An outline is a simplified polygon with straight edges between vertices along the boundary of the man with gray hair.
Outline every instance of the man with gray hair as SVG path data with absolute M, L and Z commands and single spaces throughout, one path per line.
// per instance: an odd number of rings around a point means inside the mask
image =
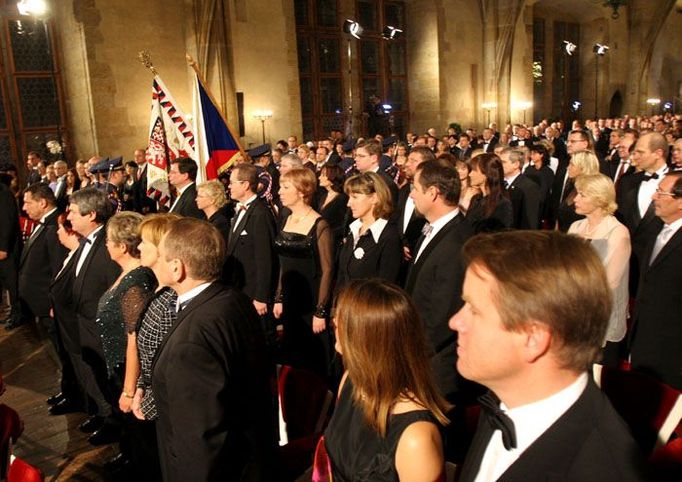
M 81 380 L 86 392 L 96 403 L 95 415 L 80 425 L 79 429 L 86 433 L 92 433 L 88 440 L 92 445 L 101 445 L 111 443 L 117 439 L 120 428 L 114 419 L 111 405 L 107 402 L 100 384 L 105 385 L 108 378 L 101 338 L 95 321 L 99 301 L 104 292 L 112 286 L 121 272 L 120 266 L 111 259 L 106 246 L 105 224 L 113 214 L 114 208 L 106 193 L 95 188 L 85 188 L 70 195 L 68 220 L 72 223 L 73 230 L 82 236 L 81 245 L 75 254 L 76 262 L 71 275 L 73 279 L 73 300 L 79 331 L 81 348 L 80 359 L 84 380 Z
M 54 192 L 56 200 L 56 204 L 60 211 L 64 211 L 67 204 L 67 197 L 66 192 L 67 188 L 66 183 L 66 175 L 68 170 L 68 166 L 66 162 L 58 159 L 53 165 L 57 179 L 55 185 Z
M 540 218 L 540 188 L 536 183 L 521 172 L 525 159 L 525 155 L 523 151 L 519 149 L 506 148 L 501 151 L 500 156 L 505 178 L 505 188 L 506 188 L 513 206 L 513 221 L 512 226 L 517 229 L 538 229 Z

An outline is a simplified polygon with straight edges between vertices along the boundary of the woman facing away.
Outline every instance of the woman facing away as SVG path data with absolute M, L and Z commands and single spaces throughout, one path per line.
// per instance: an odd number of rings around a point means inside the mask
M 336 340 L 335 349 L 342 355 L 346 370 L 340 386 L 336 409 L 318 449 L 316 460 L 320 460 L 320 452 L 326 452 L 329 462 L 325 467 L 315 466 L 314 480 L 324 480 L 318 476 L 326 470 L 334 481 L 387 481 L 408 480 L 414 482 L 444 480 L 444 460 L 439 426 L 449 423 L 444 413 L 450 408 L 436 388 L 430 372 L 426 343 L 421 323 L 414 306 L 406 293 L 396 286 L 381 280 L 369 279 L 352 281 L 339 293 L 334 317 Z
M 577 235 L 589 241 L 599 255 L 606 270 L 609 285 L 612 291 L 612 311 L 604 343 L 604 362 L 612 366 L 617 366 L 618 361 L 616 344 L 625 337 L 628 300 L 629 263 L 631 250 L 629 230 L 615 218 L 613 214 L 617 207 L 615 200 L 615 189 L 612 180 L 603 174 L 580 175 L 575 182 L 576 195 L 574 199 L 575 213 L 586 218 L 575 222 L 570 227 L 567 233 Z

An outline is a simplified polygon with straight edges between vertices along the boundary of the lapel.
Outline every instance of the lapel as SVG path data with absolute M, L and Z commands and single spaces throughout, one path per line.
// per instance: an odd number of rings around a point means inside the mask
M 461 213 L 459 213 L 439 231 L 424 249 L 417 261 L 412 264 L 409 271 L 406 286 L 409 286 L 414 283 L 416 277 L 429 255 L 446 235 L 460 223 L 462 219 Z M 421 243 L 419 243 L 415 248 L 415 253 L 417 253 Z
M 398 199 L 398 212 L 399 214 L 398 219 L 398 223 L 399 233 L 403 233 L 405 228 L 404 219 L 404 215 L 406 207 L 406 203 L 410 193 L 410 184 L 408 183 L 400 189 Z
M 235 214 L 231 223 L 230 224 L 231 229 L 230 233 L 228 249 L 228 254 L 232 254 L 236 245 L 240 235 L 248 221 L 254 210 L 258 201 L 257 197 L 250 204 L 239 222 L 239 224 L 235 226 L 234 222 L 235 223 L 238 217 L 238 213 Z
M 493 434 L 494 433 L 489 424 L 485 419 L 483 414 L 479 414 L 478 425 L 471 444 L 463 464 L 459 478 L 459 482 L 471 482 L 475 480 L 480 468 L 481 463 L 488 445 Z
M 74 298 L 80 302 L 80 296 L 84 287 L 83 285 L 86 271 L 87 271 L 88 267 L 103 241 L 105 237 L 105 231 L 106 227 L 103 227 L 97 235 L 88 254 L 81 267 L 79 275 L 74 277 Z M 74 256 L 78 259 L 84 247 L 84 245 L 78 248 L 78 250 Z
M 79 250 L 76 250 L 69 260 L 66 266 L 57 273 L 56 277 L 52 280 L 51 285 L 52 286 L 54 285 L 66 275 L 74 272 L 76 264 L 78 258 L 77 257 Z
M 677 231 L 668 241 L 663 247 L 656 258 L 653 260 L 650 259 L 658 234 L 649 244 L 647 248 L 647 263 L 646 270 L 650 270 L 654 268 L 663 261 L 663 259 L 670 255 L 678 246 L 682 245 L 682 229 L 678 229 Z
M 22 266 L 27 258 L 29 252 L 35 243 L 40 237 L 44 236 L 45 230 L 45 226 L 41 224 L 35 228 L 40 231 L 34 236 L 30 236 L 22 251 L 20 263 L 20 266 Z
M 186 320 L 189 315 L 199 307 L 203 306 L 208 301 L 216 295 L 223 287 L 220 283 L 214 282 L 203 291 L 189 302 L 177 315 L 175 323 L 171 326 L 169 331 L 162 341 L 157 350 L 152 362 L 151 371 L 153 373 L 156 363 L 171 337 L 181 324 Z

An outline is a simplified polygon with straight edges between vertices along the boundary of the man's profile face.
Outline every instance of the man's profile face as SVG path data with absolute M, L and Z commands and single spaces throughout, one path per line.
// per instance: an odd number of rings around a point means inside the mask
M 178 162 L 171 165 L 168 177 L 170 183 L 175 186 L 181 186 L 185 183 L 189 175 L 180 173 L 179 166 Z
M 355 157 L 356 168 L 361 172 L 365 172 L 370 170 L 377 163 L 376 156 L 370 155 L 366 148 L 362 147 L 357 149 Z
M 579 151 L 587 149 L 589 145 L 587 141 L 582 138 L 580 134 L 569 134 L 567 142 L 567 151 L 569 155 Z
M 512 378 L 522 367 L 522 349 L 525 337 L 522 332 L 509 331 L 503 326 L 501 316 L 497 307 L 497 301 L 493 295 L 498 289 L 496 280 L 484 267 L 474 264 L 467 269 L 462 295 L 465 305 L 449 320 L 449 327 L 458 333 L 457 350 L 457 370 L 463 377 L 493 388 Z
M 94 220 L 94 213 L 81 214 L 79 206 L 77 204 L 71 203 L 69 206 L 69 213 L 66 218 L 71 222 L 73 230 L 77 233 L 83 236 L 87 236 L 92 228 L 92 223 Z

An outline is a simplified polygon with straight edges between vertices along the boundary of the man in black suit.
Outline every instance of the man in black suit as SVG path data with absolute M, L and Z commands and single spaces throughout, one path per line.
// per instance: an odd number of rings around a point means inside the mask
M 46 184 L 39 183 L 29 186 L 24 192 L 24 211 L 35 223 L 33 230 L 22 251 L 19 270 L 19 295 L 22 302 L 24 316 L 30 316 L 37 320 L 39 328 L 49 339 L 63 366 L 70 364 L 59 337 L 54 319 L 51 315 L 51 303 L 49 297 L 49 285 L 61 267 L 67 251 L 59 242 L 57 234 L 57 218 L 60 213 L 56 205 L 57 201 L 53 192 Z M 75 383 L 75 380 L 63 380 L 62 386 Z
M 478 235 L 464 246 L 463 255 L 468 265 L 463 290 L 464 306 L 450 321 L 450 327 L 458 332 L 457 367 L 462 376 L 483 384 L 491 391 L 480 398 L 482 409 L 478 427 L 461 472 L 460 482 L 479 480 L 592 480 L 622 482 L 646 479 L 637 446 L 625 424 L 590 377 L 591 364 L 598 358 L 610 315 L 610 289 L 600 260 L 593 248 L 578 238 L 553 231 L 515 231 Z M 551 299 L 538 300 L 538 293 L 552 293 Z
M 464 270 L 460 255 L 461 248 L 470 235 L 470 231 L 458 209 L 460 183 L 457 171 L 444 160 L 432 160 L 421 163 L 416 169 L 413 188 L 410 195 L 414 202 L 415 209 L 425 217 L 428 223 L 413 252 L 412 265 L 408 272 L 405 288 L 412 298 L 422 318 L 429 348 L 432 352 L 431 365 L 435 380 L 442 394 L 453 402 L 460 396 L 457 375 L 453 368 L 456 358 L 454 334 L 448 330 L 447 321 L 462 305 L 461 292 Z
M 88 439 L 94 446 L 113 442 L 118 436 L 118 425 L 112 415 L 112 408 L 105 396 L 108 377 L 100 333 L 95 321 L 99 301 L 104 292 L 112 286 L 121 272 L 120 266 L 111 260 L 106 245 L 106 235 L 105 224 L 113 213 L 113 205 L 105 192 L 94 188 L 86 188 L 73 193 L 70 197 L 68 220 L 72 223 L 74 231 L 82 236 L 81 246 L 74 255 L 77 260 L 74 268 L 73 301 L 78 324 L 84 372 L 83 388 L 96 404 L 95 415 L 81 424 L 80 429 L 85 432 L 94 432 Z
M 225 247 L 222 235 L 211 224 L 185 217 L 174 222 L 160 244 L 159 252 L 163 275 L 159 281 L 177 291 L 177 320 L 159 348 L 152 367 L 152 384 L 158 412 L 157 430 L 160 459 L 164 480 L 169 482 L 195 480 L 209 481 L 270 480 L 273 475 L 276 409 L 271 396 L 270 383 L 274 370 L 267 357 L 264 336 L 251 300 L 246 296 L 217 282 L 221 272 Z
M 135 210 L 142 214 L 155 213 L 157 209 L 156 201 L 147 196 L 147 165 L 146 154 L 144 149 L 138 149 L 134 151 L 134 161 L 138 164 L 137 177 L 137 181 L 134 194 L 135 200 Z
M 55 185 L 54 192 L 56 200 L 56 205 L 60 212 L 62 212 L 66 209 L 68 202 L 66 179 L 66 175 L 68 171 L 68 166 L 66 162 L 58 159 L 54 164 L 55 175 L 58 177 Z
M 635 306 L 634 321 L 630 344 L 632 368 L 648 374 L 677 389 L 682 391 L 682 327 L 680 323 L 679 300 L 679 290 L 682 285 L 682 197 L 682 172 L 671 172 L 664 177 L 653 197 L 655 214 L 664 223 L 658 232 L 648 240 L 640 268 L 641 274 Z
M 494 149 L 498 142 L 497 138 L 494 135 L 493 130 L 489 128 L 484 128 L 482 135 L 483 140 L 480 146 L 484 151 L 486 153 L 493 153 Z
M 623 131 L 619 129 L 610 130 L 609 137 L 609 146 L 606 155 L 603 160 L 600 160 L 600 172 L 608 176 L 614 181 L 620 167 L 620 158 L 618 152 L 618 147 L 623 138 Z
M 521 229 L 538 229 L 540 218 L 540 207 L 541 199 L 540 188 L 537 183 L 525 176 L 521 171 L 525 158 L 525 153 L 519 149 L 506 148 L 501 151 L 500 156 L 504 172 L 506 187 L 512 204 L 513 216 L 512 228 Z
M 564 142 L 559 136 L 558 130 L 550 126 L 545 129 L 545 138 L 553 144 L 554 148 L 554 156 L 558 159 L 560 164 L 568 164 L 568 156 L 566 144 Z
M 195 182 L 198 170 L 197 165 L 191 158 L 177 158 L 171 162 L 171 166 L 168 176 L 170 184 L 174 186 L 177 192 L 175 200 L 169 211 L 182 216 L 191 217 L 204 220 L 206 215 L 196 206 L 196 196 L 197 194 Z
M 30 151 L 27 156 L 27 162 L 26 164 L 27 170 L 26 187 L 36 183 L 41 183 L 42 177 L 38 169 L 39 165 L 42 161 L 40 154 L 34 151 Z
M 471 144 L 471 140 L 468 134 L 463 133 L 459 134 L 458 143 L 451 151 L 454 156 L 459 160 L 467 160 L 471 158 L 471 154 L 473 150 Z
M 4 321 L 6 330 L 11 330 L 21 324 L 21 312 L 18 289 L 18 268 L 19 258 L 22 248 L 21 232 L 19 225 L 19 215 L 16 201 L 10 189 L 4 182 L 0 179 L 0 287 L 8 291 L 11 308 L 10 317 Z
M 631 296 L 635 296 L 637 292 L 637 284 L 640 278 L 639 268 L 643 267 L 643 263 L 646 256 L 646 249 L 650 240 L 661 230 L 662 222 L 660 218 L 656 216 L 652 197 L 663 177 L 669 170 L 666 162 L 669 148 L 668 144 L 664 137 L 658 133 L 651 132 L 642 135 L 637 141 L 631 157 L 631 163 L 640 171 L 627 178 L 623 178 L 618 186 L 619 202 L 619 214 L 630 233 L 632 248 L 632 253 L 630 263 L 630 282 Z
M 244 292 L 252 301 L 257 312 L 265 322 L 268 314 L 268 307 L 273 301 L 277 278 L 276 257 L 274 253 L 275 221 L 271 210 L 256 194 L 258 183 L 258 171 L 254 165 L 243 163 L 234 167 L 230 175 L 230 196 L 237 203 L 230 227 L 229 239 L 227 247 L 225 273 L 228 278 L 226 283 Z M 275 335 L 270 326 L 266 323 L 265 330 L 268 335 Z

